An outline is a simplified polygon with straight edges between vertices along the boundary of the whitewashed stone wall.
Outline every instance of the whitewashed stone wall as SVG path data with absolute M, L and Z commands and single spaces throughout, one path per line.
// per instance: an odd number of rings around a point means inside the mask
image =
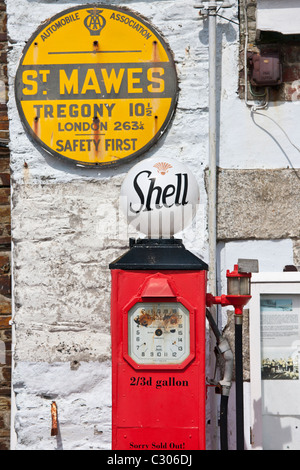
M 135 162 L 115 169 L 91 169 L 75 168 L 43 154 L 31 143 L 20 122 L 14 98 L 14 76 L 25 44 L 42 21 L 65 9 L 90 2 L 8 0 L 7 5 L 10 44 L 9 65 L 10 92 L 9 109 L 11 147 L 13 252 L 14 353 L 13 392 L 15 399 L 13 418 L 14 437 L 12 447 L 18 449 L 109 449 L 111 444 L 110 337 L 110 273 L 107 265 L 128 248 L 128 236 L 135 236 L 119 216 L 118 202 L 120 186 L 127 172 Z M 171 126 L 159 142 L 142 158 L 153 155 L 166 155 L 184 161 L 191 166 L 199 182 L 202 202 L 194 228 L 185 234 L 186 245 L 200 256 L 206 258 L 205 211 L 204 167 L 208 164 L 207 147 L 208 81 L 207 44 L 199 42 L 199 19 L 192 0 L 176 1 L 101 2 L 107 4 L 126 6 L 148 18 L 165 37 L 174 53 L 181 90 L 176 114 Z M 58 409 L 59 435 L 51 438 L 51 401 L 56 400 Z
M 75 168 L 43 154 L 32 143 L 25 132 L 19 118 L 14 97 L 14 77 L 24 46 L 41 22 L 70 7 L 92 3 L 84 0 L 68 2 L 60 0 L 7 0 L 8 30 L 10 45 L 8 73 L 10 82 L 9 106 L 12 183 L 13 291 L 14 349 L 13 394 L 14 400 L 12 449 L 109 449 L 111 444 L 110 347 L 110 276 L 108 264 L 127 249 L 129 236 L 133 236 L 118 211 L 119 190 L 125 175 L 135 162 L 112 169 L 91 169 Z M 101 4 L 126 6 L 143 15 L 163 34 L 174 54 L 180 87 L 178 106 L 170 127 L 162 138 L 143 158 L 153 155 L 174 157 L 188 164 L 199 181 L 201 203 L 195 223 L 181 235 L 185 246 L 208 263 L 207 214 L 204 170 L 208 165 L 208 21 L 199 18 L 194 0 L 163 0 L 109 1 Z M 300 153 L 292 143 L 300 146 L 300 136 L 294 131 L 300 109 L 295 103 L 273 103 L 261 112 L 269 117 L 254 115 L 238 96 L 239 40 L 239 25 L 218 17 L 217 44 L 218 95 L 220 132 L 218 144 L 218 165 L 225 170 L 255 170 L 296 168 Z M 252 257 L 259 260 L 261 270 L 282 271 L 283 266 L 299 260 L 299 255 L 293 256 L 293 247 L 299 248 L 296 230 L 279 234 L 268 225 L 267 232 L 257 232 L 253 219 L 241 218 L 246 227 L 234 227 L 235 217 L 243 214 L 238 210 L 239 196 L 229 184 L 236 185 L 237 175 L 224 171 L 221 175 L 219 218 L 221 242 L 218 246 L 220 293 L 225 293 L 225 273 L 239 258 Z M 59 436 L 50 436 L 51 421 L 50 408 L 53 399 L 58 405 Z M 230 445 L 234 447 L 234 402 L 230 400 Z M 220 13 L 237 22 L 238 6 L 236 0 L 234 6 Z M 247 173 L 241 171 L 238 181 L 241 188 L 248 184 Z M 208 448 L 217 446 L 211 437 L 214 433 L 208 424 Z M 289 171 L 286 185 L 291 177 L 296 188 L 295 175 Z M 222 313 L 222 325 L 227 324 L 226 312 Z M 248 426 L 248 403 L 246 399 L 246 426 Z M 254 171 L 251 175 L 253 186 L 257 183 Z M 244 208 L 247 195 L 245 190 L 242 194 Z M 228 209 L 232 203 L 236 209 L 231 213 Z M 263 218 L 264 208 L 260 204 L 260 213 Z M 280 211 L 280 199 L 275 208 Z M 211 410 L 208 402 L 208 419 Z

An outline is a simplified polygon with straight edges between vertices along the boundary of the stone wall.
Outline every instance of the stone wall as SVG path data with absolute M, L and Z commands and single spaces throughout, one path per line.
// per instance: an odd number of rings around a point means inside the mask
M 7 88 L 7 41 L 6 18 L 6 6 L 4 0 L 0 1 L 0 450 L 9 450 L 10 444 L 10 417 L 11 395 L 11 327 L 10 323 L 11 315 L 11 278 L 10 273 L 11 257 L 10 214 L 10 163 L 8 143 Z
M 283 35 L 274 31 L 262 32 L 256 30 L 256 0 L 250 1 L 239 0 L 240 31 L 241 35 L 240 49 L 239 93 L 242 99 L 244 96 L 244 52 L 246 25 L 244 3 L 246 4 L 248 31 L 248 46 L 247 51 L 257 53 L 269 53 L 275 52 L 279 53 L 282 65 L 282 84 L 273 87 L 269 87 L 269 100 L 274 102 L 297 101 L 300 99 L 299 87 L 300 71 L 299 35 Z M 249 100 L 253 100 L 258 99 L 251 95 L 251 91 L 248 86 L 248 96 Z M 262 87 L 254 88 L 254 92 L 260 94 L 264 92 Z
M 11 45 L 9 60 L 10 97 L 9 101 L 11 164 L 13 170 L 12 187 L 12 224 L 15 346 L 14 356 L 13 385 L 16 409 L 13 419 L 14 440 L 11 446 L 16 449 L 109 449 L 111 444 L 110 293 L 110 273 L 107 265 L 127 250 L 129 236 L 138 236 L 130 231 L 122 218 L 118 208 L 120 187 L 125 175 L 135 162 L 121 165 L 114 169 L 94 169 L 74 168 L 44 153 L 32 143 L 22 126 L 16 107 L 14 95 L 14 76 L 25 44 L 42 21 L 65 9 L 87 2 L 68 3 L 52 1 L 8 0 L 8 23 Z M 181 90 L 175 117 L 169 129 L 158 142 L 143 158 L 153 155 L 172 156 L 190 165 L 199 182 L 202 206 L 206 198 L 203 174 L 203 169 L 207 162 L 207 101 L 206 92 L 208 51 L 205 36 L 202 44 L 194 30 L 199 28 L 197 12 L 191 0 L 171 3 L 165 0 L 124 2 L 127 7 L 143 15 L 163 34 L 174 54 Z M 204 229 L 205 221 L 201 219 L 197 235 L 189 231 L 185 239 L 187 248 L 202 256 L 207 253 Z M 59 435 L 51 437 L 51 402 L 56 401 L 58 411 Z M 118 1 L 106 2 L 118 6 Z M 199 78 L 203 85 L 198 88 Z
M 227 169 L 220 169 L 218 173 L 218 240 L 240 239 L 282 239 L 289 238 L 297 240 L 300 236 L 300 216 L 296 202 L 300 195 L 299 185 L 300 171 L 289 168 L 287 169 L 257 170 L 253 169 L 236 171 Z
M 90 2 L 86 1 L 68 3 L 62 0 L 7 0 L 9 40 L 9 80 L 10 160 L 12 172 L 12 199 L 13 295 L 15 347 L 13 378 L 12 382 L 16 409 L 13 419 L 13 449 L 109 449 L 111 440 L 110 299 L 110 276 L 108 265 L 128 248 L 128 238 L 139 234 L 130 232 L 117 209 L 120 187 L 125 176 L 134 163 L 122 165 L 116 169 L 94 169 L 72 168 L 44 153 L 34 145 L 24 130 L 17 111 L 14 94 L 14 76 L 25 44 L 42 22 L 65 9 Z M 255 243 L 255 258 L 264 259 L 266 241 L 284 241 L 288 262 L 292 256 L 296 265 L 300 265 L 299 230 L 299 170 L 299 153 L 295 125 L 300 111 L 293 101 L 279 103 L 273 99 L 263 116 L 253 115 L 243 101 L 240 45 L 243 41 L 243 19 L 240 8 L 241 32 L 239 36 L 239 6 L 236 0 L 234 7 L 221 13 L 233 22 L 218 16 L 217 37 L 218 156 L 218 241 L 230 254 L 230 263 L 249 252 L 228 249 L 235 242 Z M 208 263 L 207 214 L 207 197 L 205 185 L 205 170 L 208 166 L 208 18 L 200 18 L 192 0 L 173 1 L 165 0 L 138 1 L 128 0 L 122 3 L 148 18 L 169 43 L 174 55 L 180 88 L 179 101 L 172 124 L 160 141 L 141 158 L 167 155 L 188 164 L 197 178 L 200 189 L 200 209 L 196 223 L 181 235 L 185 246 Z M 59 435 L 51 436 L 51 401 L 58 405 Z M 232 339 L 232 320 L 227 324 L 226 311 L 220 322 Z M 220 276 L 234 265 L 220 259 Z M 246 373 L 245 379 L 249 381 L 247 340 L 245 341 Z M 251 12 L 252 42 L 255 38 L 254 8 Z M 8 291 L 6 301 L 5 319 L 10 316 Z M 0 174 L 3 181 L 8 181 L 8 166 Z M 106 4 L 119 5 L 120 1 L 112 0 Z M 296 49 L 291 45 L 291 53 L 296 58 Z M 271 269 L 283 269 L 275 263 Z M 8 202 L 7 188 L 3 199 Z M 8 258 L 3 258 L 3 266 L 7 265 Z M 3 161 L 9 156 L 6 149 Z

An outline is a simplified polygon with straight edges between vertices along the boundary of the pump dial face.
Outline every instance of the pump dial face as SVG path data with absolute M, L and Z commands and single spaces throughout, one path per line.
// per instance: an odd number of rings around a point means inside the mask
M 137 303 L 128 311 L 128 352 L 130 357 L 138 364 L 180 364 L 190 355 L 190 322 L 189 311 L 182 304 L 174 302 L 163 303 L 150 302 L 148 303 Z

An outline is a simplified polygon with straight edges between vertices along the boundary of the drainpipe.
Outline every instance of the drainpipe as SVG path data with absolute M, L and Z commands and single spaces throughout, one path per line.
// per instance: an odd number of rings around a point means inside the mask
M 220 8 L 228 8 L 232 6 L 227 0 L 223 1 L 209 0 L 207 6 L 201 5 L 195 7 L 200 9 L 200 15 L 208 15 L 209 29 L 209 163 L 208 186 L 208 227 L 209 249 L 209 272 L 208 283 L 210 292 L 215 293 L 212 295 L 217 295 L 217 264 L 216 259 L 217 237 L 217 142 L 217 96 L 216 92 L 217 88 L 216 67 L 217 43 L 217 12 Z M 215 429 L 214 434 L 217 435 L 218 431 L 217 417 L 213 416 L 212 422 Z M 214 320 L 217 323 L 216 307 L 212 307 L 211 312 Z M 216 409 L 216 403 L 213 397 L 211 403 L 212 409 Z
M 216 89 L 216 1 L 210 0 L 208 4 L 209 40 L 209 163 L 208 186 L 208 229 L 209 251 L 209 264 L 208 283 L 209 289 L 217 295 L 216 270 L 216 242 L 217 238 L 216 227 L 216 154 L 217 112 Z M 212 394 L 210 401 L 211 411 L 211 419 L 212 441 L 213 450 L 217 449 L 218 433 L 217 402 L 215 394 Z M 216 307 L 210 310 L 214 320 L 218 324 Z M 211 337 L 210 358 L 210 362 L 214 359 L 213 348 L 213 342 Z M 209 367 L 213 367 L 212 362 Z
M 217 350 L 223 356 L 224 362 L 224 368 L 223 379 L 216 384 L 218 389 L 221 394 L 220 409 L 220 440 L 221 450 L 228 450 L 228 402 L 231 385 L 232 381 L 233 361 L 233 354 L 231 350 L 228 342 L 226 338 L 222 336 L 209 310 L 206 308 L 206 318 L 208 319 L 211 329 L 215 336 L 218 345 Z
M 216 223 L 216 152 L 217 117 L 216 88 L 216 10 L 217 6 L 215 0 L 210 0 L 208 6 L 209 32 L 209 167 L 208 190 L 208 226 L 209 248 L 209 290 L 217 295 L 216 288 L 216 246 L 217 242 Z

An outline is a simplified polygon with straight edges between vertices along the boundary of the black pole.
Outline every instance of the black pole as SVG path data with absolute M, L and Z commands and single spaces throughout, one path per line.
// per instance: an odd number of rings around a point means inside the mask
M 244 450 L 244 414 L 243 391 L 243 367 L 242 346 L 243 348 L 242 336 L 243 316 L 239 314 L 235 316 L 235 358 L 236 380 L 236 436 L 237 450 Z
M 228 398 L 230 398 L 226 395 L 222 395 L 221 397 L 220 410 L 220 436 L 221 450 L 228 450 L 228 434 L 227 430 L 228 426 Z

